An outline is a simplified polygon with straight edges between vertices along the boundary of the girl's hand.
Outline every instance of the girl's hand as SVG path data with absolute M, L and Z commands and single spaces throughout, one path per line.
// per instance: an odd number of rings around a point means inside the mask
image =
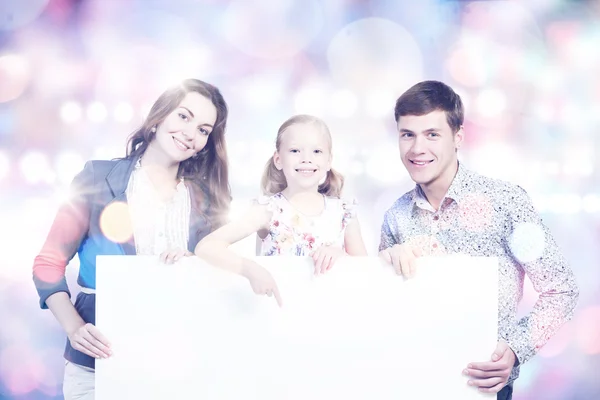
M 112 353 L 110 349 L 110 345 L 108 341 L 93 324 L 86 323 L 68 335 L 68 337 L 72 347 L 77 350 L 96 359 L 101 358 L 108 358 Z
M 333 266 L 338 259 L 346 255 L 346 253 L 342 247 L 338 246 L 321 246 L 312 253 L 312 257 L 314 261 L 315 275 L 324 273 L 333 267 Z
M 282 303 L 278 288 L 274 279 L 270 273 L 263 267 L 246 259 L 242 268 L 241 275 L 247 278 L 249 281 L 254 293 L 261 295 L 265 294 L 270 297 L 274 296 L 279 306 L 281 307 Z
M 177 261 L 183 257 L 191 256 L 194 254 L 186 250 L 185 250 L 177 248 L 178 249 L 173 249 L 166 251 L 161 254 L 160 254 L 159 258 L 163 263 L 168 264 L 172 264 Z

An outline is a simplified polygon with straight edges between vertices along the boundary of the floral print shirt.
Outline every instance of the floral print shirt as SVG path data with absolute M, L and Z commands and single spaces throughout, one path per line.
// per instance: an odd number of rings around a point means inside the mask
M 325 207 L 321 214 L 316 216 L 309 216 L 296 209 L 285 197 L 281 192 L 271 196 L 258 198 L 258 204 L 265 204 L 272 213 L 267 236 L 262 241 L 260 255 L 265 256 L 283 255 L 288 256 L 305 256 L 320 247 L 326 245 L 332 245 L 344 247 L 344 235 L 346 227 L 355 214 L 355 203 L 340 199 L 323 196 Z

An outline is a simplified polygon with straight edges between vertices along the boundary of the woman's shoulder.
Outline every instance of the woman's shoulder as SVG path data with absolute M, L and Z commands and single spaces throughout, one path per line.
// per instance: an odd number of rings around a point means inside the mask
M 120 166 L 130 166 L 133 161 L 127 158 L 120 158 L 122 159 L 104 160 L 90 160 L 86 162 L 83 169 L 83 173 L 93 174 L 94 176 L 102 178 L 108 176 L 115 167 Z

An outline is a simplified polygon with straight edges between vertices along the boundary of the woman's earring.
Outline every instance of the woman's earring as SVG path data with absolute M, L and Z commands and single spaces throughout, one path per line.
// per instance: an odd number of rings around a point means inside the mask
M 157 126 L 153 126 L 151 129 L 152 134 L 153 133 L 156 133 L 157 128 L 155 127 Z

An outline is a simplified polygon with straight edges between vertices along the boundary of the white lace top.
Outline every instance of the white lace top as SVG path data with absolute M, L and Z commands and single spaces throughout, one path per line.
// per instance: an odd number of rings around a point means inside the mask
M 165 251 L 177 248 L 187 250 L 189 237 L 189 224 L 191 208 L 190 196 L 187 188 L 182 178 L 177 185 L 175 194 L 169 201 L 165 202 L 160 199 L 153 184 L 146 173 L 141 167 L 139 159 L 129 179 L 127 190 L 127 196 L 132 223 L 137 255 L 158 255 Z

